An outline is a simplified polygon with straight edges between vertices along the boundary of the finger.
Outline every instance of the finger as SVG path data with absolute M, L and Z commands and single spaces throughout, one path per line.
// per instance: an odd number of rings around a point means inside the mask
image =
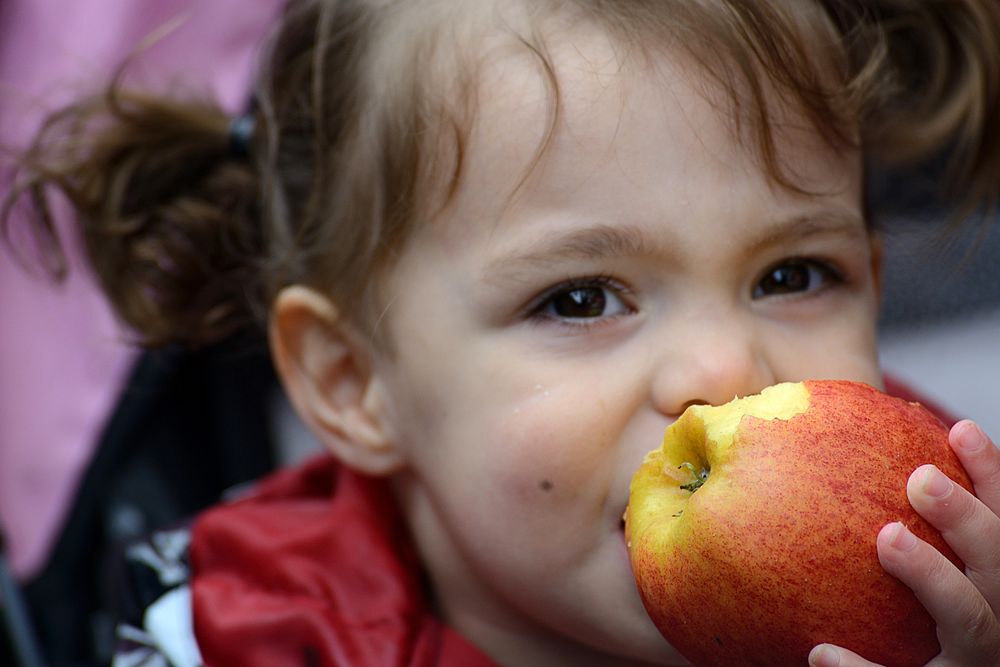
M 809 655 L 808 661 L 809 667 L 880 667 L 875 663 L 869 662 L 851 651 L 828 644 L 822 644 L 813 648 Z
M 943 655 L 962 664 L 993 665 L 1000 654 L 1000 623 L 984 597 L 971 581 L 937 550 L 915 536 L 899 522 L 884 526 L 877 537 L 878 557 L 886 570 L 910 588 L 935 621 Z
M 1000 610 L 1000 518 L 980 500 L 951 480 L 932 465 L 925 465 L 917 469 L 910 477 L 907 484 L 907 495 L 914 509 L 940 532 L 946 541 L 965 564 L 965 573 L 982 594 L 996 615 Z
M 949 432 L 949 442 L 973 483 L 976 494 L 984 504 L 996 514 L 1000 514 L 1000 450 L 975 423 L 969 420 L 964 420 L 957 423 Z

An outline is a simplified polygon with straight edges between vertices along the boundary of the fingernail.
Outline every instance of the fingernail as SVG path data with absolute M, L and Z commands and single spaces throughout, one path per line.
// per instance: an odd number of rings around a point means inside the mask
M 921 489 L 925 495 L 934 498 L 941 498 L 948 494 L 952 487 L 952 482 L 934 466 L 926 466 L 924 470 Z
M 840 653 L 835 647 L 828 645 L 819 645 L 809 654 L 809 663 L 810 667 L 839 667 L 840 663 Z
M 971 421 L 965 421 L 959 431 L 957 444 L 965 453 L 975 453 L 981 450 L 986 444 L 988 440 L 984 432 L 980 429 L 978 425 Z
M 902 523 L 896 522 L 897 523 L 891 524 L 888 543 L 893 548 L 899 551 L 907 552 L 911 550 L 916 546 L 917 542 L 916 538 Z

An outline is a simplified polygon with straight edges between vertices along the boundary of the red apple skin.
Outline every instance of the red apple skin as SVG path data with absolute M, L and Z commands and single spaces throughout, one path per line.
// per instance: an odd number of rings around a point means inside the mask
M 894 398 L 864 384 L 841 381 L 806 381 L 811 400 L 806 411 L 785 421 L 743 416 L 725 460 L 715 462 L 704 485 L 688 495 L 681 516 L 657 516 L 637 535 L 631 528 L 636 512 L 651 511 L 657 495 L 676 493 L 677 482 L 664 475 L 664 461 L 651 456 L 634 477 L 625 532 L 636 581 L 646 609 L 662 634 L 684 657 L 699 667 L 765 665 L 769 667 L 804 666 L 813 646 L 826 642 L 843 646 L 887 667 L 921 666 L 940 652 L 934 621 L 909 589 L 884 571 L 877 558 L 876 535 L 885 524 L 899 520 L 962 569 L 963 565 L 936 530 L 911 509 L 905 490 L 908 475 L 921 464 L 932 463 L 969 491 L 972 484 L 948 444 L 948 429 L 923 407 Z

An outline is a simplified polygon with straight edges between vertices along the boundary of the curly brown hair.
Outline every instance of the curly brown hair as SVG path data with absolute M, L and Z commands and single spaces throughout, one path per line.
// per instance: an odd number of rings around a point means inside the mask
M 969 208 L 996 198 L 1000 185 L 1000 7 L 995 0 L 549 0 L 524 3 L 528 20 L 521 28 L 496 20 L 494 3 L 439 0 L 290 0 L 270 41 L 255 86 L 255 129 L 247 157 L 230 151 L 227 115 L 211 102 L 166 99 L 113 85 L 54 113 L 16 161 L 15 179 L 0 211 L 5 238 L 14 208 L 26 208 L 39 246 L 57 274 L 66 267 L 48 201 L 55 190 L 75 208 L 86 253 L 117 312 L 148 344 L 209 342 L 265 313 L 276 292 L 288 284 L 307 284 L 323 291 L 365 328 L 377 312 L 378 279 L 415 225 L 448 203 L 461 181 L 464 151 L 479 98 L 477 71 L 489 54 L 481 47 L 488 35 L 535 58 L 550 87 L 550 136 L 559 119 L 559 87 L 540 26 L 555 15 L 595 23 L 612 35 L 626 59 L 662 48 L 678 48 L 723 90 L 736 131 L 777 184 L 797 187 L 776 156 L 768 92 L 801 111 L 831 148 L 860 148 L 870 161 L 916 160 L 948 150 L 951 174 Z

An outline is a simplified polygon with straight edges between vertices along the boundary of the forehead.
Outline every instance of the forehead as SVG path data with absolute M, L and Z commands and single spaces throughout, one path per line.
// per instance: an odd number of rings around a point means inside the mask
M 498 221 L 498 217 L 527 196 L 571 197 L 613 167 L 633 186 L 659 195 L 679 185 L 668 176 L 681 160 L 686 172 L 700 172 L 707 178 L 727 172 L 751 172 L 771 190 L 777 187 L 744 134 L 748 120 L 739 116 L 739 107 L 708 73 L 680 48 L 640 49 L 638 45 L 624 44 L 590 22 L 556 24 L 545 32 L 544 52 L 508 42 L 495 48 L 480 69 L 474 120 L 469 132 L 463 164 L 462 184 L 453 203 L 463 214 L 449 219 Z M 775 94 L 768 94 L 769 114 L 780 165 L 795 177 L 795 186 L 806 190 L 850 187 L 860 164 L 857 152 L 832 150 L 809 121 Z M 660 151 L 643 150 L 654 142 Z

